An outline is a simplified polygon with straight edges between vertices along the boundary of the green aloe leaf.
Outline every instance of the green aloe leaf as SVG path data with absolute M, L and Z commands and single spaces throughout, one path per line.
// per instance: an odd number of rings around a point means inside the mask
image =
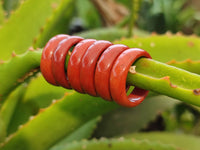
M 98 117 L 89 121 L 83 125 L 78 129 L 75 131 L 70 135 L 63 139 L 58 143 L 54 145 L 54 146 L 49 149 L 52 150 L 60 150 L 65 148 L 68 144 L 72 142 L 77 141 L 84 139 L 90 138 L 92 133 L 93 133 L 93 131 L 96 127 L 98 122 L 100 121 L 101 117 Z
M 2 1 L 0 1 L 0 29 L 1 27 L 2 22 L 3 24 L 4 18 L 4 12 L 3 8 Z
M 48 20 L 46 24 L 41 28 L 41 33 L 36 38 L 34 42 L 33 47 L 36 48 L 40 47 L 40 48 L 44 47 L 46 43 L 47 43 L 50 38 L 58 34 L 64 34 L 69 33 L 69 27 L 71 19 L 74 16 L 75 4 L 74 5 L 75 1 L 73 0 L 62 0 L 61 3 L 52 15 Z
M 27 51 L 25 54 L 21 55 L 17 55 L 13 54 L 13 56 L 9 61 L 0 63 L 0 98 L 3 99 L 15 88 L 20 84 L 24 82 L 30 76 L 37 72 L 39 69 L 40 60 L 41 55 L 41 51 Z
M 197 37 L 193 36 L 173 35 L 172 35 L 168 33 L 167 35 L 154 35 L 144 38 L 139 38 L 123 39 L 116 42 L 114 43 L 119 43 L 124 44 L 130 47 L 135 47 L 143 49 L 150 53 L 153 59 L 154 59 L 161 62 L 165 62 L 165 63 L 172 60 L 180 61 L 184 61 L 187 59 L 195 60 L 199 60 L 200 58 L 198 54 L 200 53 L 200 39 Z
M 64 93 L 69 92 L 73 92 L 63 88 L 54 86 L 47 83 L 41 75 L 37 75 L 38 77 L 31 78 L 31 79 L 27 87 L 26 92 L 18 105 L 14 114 L 12 120 L 8 129 L 8 133 L 11 134 L 17 131 L 19 127 L 27 122 L 32 116 L 36 115 L 39 111 L 43 111 L 43 109 L 47 107 L 56 99 L 58 99 L 64 96 Z
M 95 133 L 95 137 L 100 137 L 104 136 L 105 137 L 122 136 L 131 132 L 136 132 L 146 127 L 147 124 L 151 121 L 155 119 L 157 115 L 168 109 L 172 108 L 179 102 L 171 98 L 164 96 L 159 95 L 161 96 L 154 96 L 146 98 L 139 106 L 131 108 L 125 108 L 121 107 L 103 116 L 103 118 L 98 127 Z M 123 120 L 124 121 L 119 121 L 119 120 Z
M 23 4 L 23 0 L 1 0 L 3 4 L 3 7 L 6 13 L 6 16 L 9 17 L 12 12 L 20 6 L 20 4 Z
M 109 102 L 103 101 L 101 98 L 89 96 L 90 95 L 76 93 L 77 92 L 68 93 L 61 99 L 56 101 L 50 106 L 39 113 L 35 116 L 31 118 L 29 122 L 24 125 L 16 132 L 5 140 L 5 142 L 1 143 L 0 150 L 8 150 L 16 148 L 16 147 L 22 150 L 46 149 L 50 147 L 56 143 L 59 139 L 63 138 L 72 133 L 82 125 L 88 121 L 115 108 L 118 107 L 116 104 Z M 43 132 L 44 134 L 40 134 Z
M 91 2 L 90 0 L 77 0 L 76 7 L 77 17 L 78 17 L 83 20 L 80 21 L 83 21 L 83 26 L 88 29 L 101 27 L 102 25 L 101 18 L 98 12 Z
M 119 39 L 124 36 L 126 35 L 126 30 L 117 28 L 101 28 L 97 29 L 94 29 L 87 31 L 82 32 L 77 34 L 75 34 L 84 38 L 93 38 L 99 40 L 107 40 L 112 41 L 118 39 Z
M 113 41 L 121 39 L 121 38 L 126 36 L 127 35 L 127 31 L 124 29 L 119 28 L 115 27 L 111 27 L 107 28 L 100 28 L 94 29 L 87 31 L 82 32 L 77 34 L 74 34 L 85 38 L 93 38 L 99 40 L 104 40 Z M 134 34 L 139 37 L 144 37 L 148 36 L 148 33 L 144 31 L 136 29 L 134 29 Z
M 142 140 L 146 139 L 151 141 L 154 142 L 156 141 L 159 142 L 176 146 L 176 147 L 180 147 L 183 150 L 199 150 L 200 148 L 199 141 L 200 143 L 200 138 L 192 135 L 179 134 L 173 133 L 169 133 L 151 132 L 153 133 L 149 132 L 151 133 L 136 133 L 125 136 L 127 138 L 134 138 L 139 140 L 143 139 Z
M 61 4 L 61 0 L 26 0 L 21 7 L 14 12 L 6 23 L 5 22 L 0 30 L 0 42 L 1 40 L 0 49 L 1 49 L 0 53 L 1 59 L 6 60 L 11 57 L 11 52 L 14 51 L 18 54 L 24 53 L 29 47 L 31 47 L 34 40 L 36 36 L 40 33 L 40 29 L 46 24 L 47 18 L 48 18 L 53 14 L 55 9 Z
M 200 74 L 200 61 L 193 61 L 189 59 L 188 59 L 184 61 L 178 61 L 174 60 L 167 62 L 167 64 L 180 68 L 181 68 L 190 72 L 197 73 L 195 74 Z
M 72 143 L 68 145 L 63 149 L 59 149 L 62 150 L 95 150 L 93 149 L 98 150 L 130 150 L 128 149 L 135 150 L 154 150 L 152 149 L 159 150 L 177 150 L 177 148 L 173 146 L 156 142 L 149 141 L 145 140 L 141 140 L 129 139 L 120 138 L 118 139 L 103 139 L 97 140 L 95 139 L 90 141 L 84 140 L 86 141 L 76 142 Z
M 14 91 L 9 95 L 5 102 L 1 107 L 0 112 L 0 142 L 1 142 L 5 139 L 8 134 L 8 129 L 13 116 L 15 112 L 15 110 L 18 104 L 25 92 L 26 88 L 23 84 L 22 86 L 20 86 Z

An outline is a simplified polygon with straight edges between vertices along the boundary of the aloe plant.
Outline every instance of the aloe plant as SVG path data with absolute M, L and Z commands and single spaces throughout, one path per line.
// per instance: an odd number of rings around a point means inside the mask
M 117 138 L 114 136 L 124 136 L 125 133 L 135 132 L 143 129 L 161 113 L 173 108 L 178 104 L 184 102 L 200 107 L 200 92 L 199 59 L 198 55 L 200 52 L 199 38 L 194 36 L 173 35 L 169 34 L 163 35 L 154 35 L 135 29 L 134 32 L 135 37 L 125 38 L 128 30 L 117 27 L 95 29 L 76 34 L 86 38 L 91 38 L 107 40 L 117 43 L 125 44 L 130 47 L 138 47 L 144 49 L 150 53 L 153 59 L 141 58 L 133 64 L 136 72 L 129 72 L 127 78 L 127 83 L 133 85 L 152 91 L 141 105 L 135 108 L 123 108 L 113 102 L 106 101 L 99 97 L 95 97 L 85 94 L 81 94 L 73 90 L 69 90 L 51 85 L 45 81 L 40 72 L 40 61 L 43 47 L 52 36 L 62 33 L 69 33 L 70 22 L 75 17 L 79 17 L 85 20 L 87 27 L 95 28 L 96 27 L 88 25 L 93 18 L 85 19 L 85 15 L 81 13 L 84 9 L 78 9 L 83 2 L 82 1 L 62 0 L 41 1 L 37 0 L 27 0 L 22 3 L 18 3 L 19 7 L 12 7 L 12 13 L 7 16 L 1 15 L 6 12 L 10 12 L 11 7 L 7 8 L 0 4 L 0 23 L 2 27 L 0 29 L 0 100 L 0 150 L 10 150 L 14 149 L 25 150 L 42 150 L 49 149 L 53 150 L 88 149 L 142 149 L 140 150 L 155 149 L 172 150 L 177 148 L 182 149 L 187 149 L 183 144 L 168 145 L 172 143 L 163 141 L 159 143 L 149 138 L 146 142 L 145 138 L 134 140 L 131 135 L 125 138 Z M 101 136 L 114 137 L 110 139 L 94 140 L 82 140 Z M 90 5 L 92 12 L 97 13 L 91 2 L 87 1 Z M 102 115 L 104 115 L 101 126 L 97 127 Z M 110 128 L 119 132 L 109 133 Z M 170 135 L 166 135 L 166 138 L 173 138 L 174 134 Z M 182 138 L 183 143 L 191 137 Z M 137 133 L 139 137 L 143 137 L 141 133 Z M 156 134 L 151 137 L 159 138 Z M 114 120 L 115 115 L 120 118 Z M 7 1 L 13 6 L 12 1 Z M 74 10 L 79 11 L 74 14 Z M 97 28 L 101 24 L 96 24 Z M 117 115 L 121 111 L 121 116 Z M 140 114 L 138 119 L 138 115 L 132 114 Z M 99 18 L 96 19 L 100 22 Z M 128 128 L 125 127 L 129 124 Z

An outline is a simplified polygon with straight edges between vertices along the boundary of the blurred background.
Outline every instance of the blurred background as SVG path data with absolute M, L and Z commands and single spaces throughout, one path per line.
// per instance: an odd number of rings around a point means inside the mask
M 74 13 L 72 18 L 70 21 L 70 28 L 65 31 L 71 34 L 85 30 L 87 30 L 104 26 L 111 26 L 115 25 L 120 26 L 126 26 L 129 22 L 131 14 L 134 16 L 134 26 L 140 29 L 150 32 L 164 33 L 167 31 L 174 33 L 181 31 L 185 34 L 200 34 L 200 29 L 199 25 L 200 21 L 200 0 L 76 0 L 74 8 Z M 5 14 L 8 19 L 14 10 L 17 9 L 24 0 L 1 0 L 3 3 L 3 7 L 6 13 Z

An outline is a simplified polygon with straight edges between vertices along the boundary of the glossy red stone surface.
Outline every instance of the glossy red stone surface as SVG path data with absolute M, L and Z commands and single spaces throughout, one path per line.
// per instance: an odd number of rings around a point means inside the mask
M 42 55 L 41 64 L 41 70 L 46 80 L 50 83 L 54 85 L 59 85 L 63 87 L 68 89 L 72 88 L 81 93 L 85 93 L 89 94 L 93 96 L 99 96 L 105 99 L 105 100 L 114 101 L 120 105 L 128 107 L 136 106 L 142 102 L 147 95 L 149 91 L 136 87 L 135 87 L 131 94 L 127 96 L 126 92 L 129 87 L 126 83 L 126 79 L 128 74 L 129 69 L 134 62 L 141 57 L 152 58 L 146 51 L 136 48 L 130 48 L 124 45 L 119 44 L 113 45 L 111 42 L 102 40 L 98 41 L 91 39 L 84 39 L 77 36 L 59 35 L 54 37 L 49 41 L 45 47 Z M 70 56 L 67 67 L 66 64 L 66 58 L 69 53 Z M 73 48 L 72 52 L 68 52 Z
M 81 93 L 84 93 L 83 89 L 81 88 L 80 79 L 80 69 L 82 61 L 82 59 L 84 55 L 87 50 L 96 40 L 90 39 L 86 39 L 84 40 L 83 40 L 75 46 L 75 47 L 70 57 L 70 59 L 68 63 L 67 70 L 68 70 L 67 73 L 68 78 L 70 82 L 72 88 Z
M 73 46 L 82 40 L 83 40 L 83 38 L 76 36 L 70 36 L 69 38 L 62 40 L 59 44 L 57 48 L 54 52 L 52 59 L 52 69 L 54 78 L 57 84 L 66 88 L 70 89 L 71 87 L 68 80 L 66 73 L 67 72 L 65 67 L 65 63 L 66 57 L 71 47 Z
M 40 69 L 42 73 L 45 78 L 50 84 L 57 85 L 57 84 L 53 76 L 52 69 L 51 65 L 52 61 L 51 59 L 53 54 L 61 40 L 65 39 L 69 37 L 68 35 L 61 34 L 56 36 L 52 38 L 51 38 L 44 48 L 43 51 L 41 59 L 41 62 Z
M 94 78 L 96 65 L 99 58 L 103 51 L 107 48 L 112 45 L 112 43 L 108 41 L 96 41 L 90 46 L 85 54 L 82 59 L 82 64 L 80 70 L 80 80 L 81 86 L 84 90 L 84 92 L 93 96 L 97 96 L 97 94 L 95 88 Z
M 111 101 L 112 99 L 110 92 L 110 86 L 109 88 L 110 82 L 110 73 L 115 60 L 124 50 L 128 49 L 128 47 L 124 45 L 118 44 L 111 46 L 105 50 L 99 59 L 99 60 L 96 67 L 95 76 L 95 85 L 97 93 L 100 96 L 106 100 L 107 100 Z
M 110 87 L 111 95 L 114 101 L 120 105 L 128 107 L 133 107 L 141 103 L 147 95 L 149 91 L 135 87 L 131 94 L 127 96 L 126 93 L 126 80 L 129 69 L 131 66 L 138 58 L 143 57 L 151 58 L 151 56 L 145 51 L 140 49 L 134 48 L 130 49 L 129 49 L 120 54 L 120 55 L 115 62 L 112 69 L 110 76 Z

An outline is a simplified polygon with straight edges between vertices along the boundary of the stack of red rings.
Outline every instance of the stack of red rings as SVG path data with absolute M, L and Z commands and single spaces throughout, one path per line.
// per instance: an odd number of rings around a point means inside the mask
M 135 87 L 131 94 L 127 96 L 127 89 L 126 80 L 129 69 L 131 66 L 138 58 L 143 57 L 152 58 L 146 51 L 136 48 L 130 48 L 124 45 L 119 44 L 113 45 L 111 42 L 102 40 L 97 41 L 93 39 L 84 39 L 80 37 L 76 36 L 71 36 L 62 34 L 56 36 L 49 40 L 44 49 L 42 54 L 41 63 L 41 71 L 45 79 L 50 83 L 54 85 L 61 86 L 68 89 L 72 88 L 81 93 L 85 93 L 89 94 L 93 96 L 99 96 L 106 100 L 111 101 L 113 100 L 117 103 L 123 106 L 130 107 L 136 106 L 142 102 L 147 95 L 149 91 L 136 87 Z M 66 58 L 71 48 L 73 48 L 69 60 L 67 68 L 65 66 L 66 62 Z

